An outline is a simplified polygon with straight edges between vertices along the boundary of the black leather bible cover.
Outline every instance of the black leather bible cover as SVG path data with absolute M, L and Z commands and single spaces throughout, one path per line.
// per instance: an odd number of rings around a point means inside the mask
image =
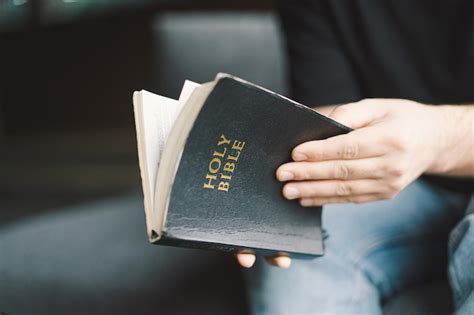
M 205 102 L 189 134 L 174 181 L 162 237 L 157 243 L 167 245 L 214 249 L 232 252 L 246 250 L 265 255 L 284 253 L 295 256 L 304 255 L 318 256 L 324 253 L 321 229 L 321 208 L 303 208 L 296 201 L 288 201 L 281 196 L 282 184 L 276 180 L 275 171 L 282 164 L 291 160 L 291 150 L 298 144 L 311 140 L 322 139 L 351 131 L 350 129 L 317 113 L 313 110 L 266 90 L 232 77 L 223 77 L 217 83 Z

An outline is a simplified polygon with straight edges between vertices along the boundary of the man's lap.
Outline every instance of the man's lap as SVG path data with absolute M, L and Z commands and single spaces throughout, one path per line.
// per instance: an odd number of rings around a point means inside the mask
M 250 270 L 246 273 L 249 285 L 253 313 L 319 313 L 329 312 L 380 313 L 380 300 L 414 283 L 418 283 L 444 273 L 446 263 L 447 241 L 449 232 L 460 218 L 468 198 L 439 189 L 419 180 L 408 187 L 394 199 L 386 201 L 355 205 L 330 205 L 324 208 L 323 223 L 330 235 L 326 242 L 326 253 L 324 257 L 308 261 L 295 260 L 290 270 L 279 270 L 259 262 L 254 270 Z
M 450 234 L 449 241 L 449 265 L 448 274 L 454 297 L 454 302 L 457 309 L 457 315 L 468 315 L 474 313 L 474 225 L 474 195 L 471 200 L 465 216 L 456 226 Z

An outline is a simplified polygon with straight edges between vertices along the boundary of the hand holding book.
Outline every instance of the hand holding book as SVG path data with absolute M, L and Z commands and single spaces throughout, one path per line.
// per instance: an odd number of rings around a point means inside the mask
M 316 108 L 319 112 L 354 129 L 352 132 L 323 140 L 309 141 L 296 146 L 291 153 L 293 161 L 281 165 L 276 172 L 277 179 L 285 184 L 282 192 L 284 197 L 290 200 L 298 199 L 301 206 L 306 207 L 320 206 L 331 203 L 359 203 L 393 198 L 402 190 L 423 173 L 440 174 L 448 174 L 440 156 L 459 147 L 448 142 L 442 131 L 461 129 L 446 126 L 446 109 L 417 103 L 412 101 L 395 99 L 368 99 L 359 102 L 328 108 Z M 269 263 L 286 269 L 291 264 L 290 257 L 268 257 Z M 247 254 L 236 256 L 242 267 L 252 267 L 255 258 Z M 451 116 L 458 117 L 452 121 L 461 122 L 467 120 L 456 114 L 463 110 L 459 107 L 452 109 Z M 464 156 L 469 155 L 461 150 L 457 155 Z M 469 171 L 467 166 L 464 174 L 468 175 Z M 464 142 L 460 139 L 454 143 Z

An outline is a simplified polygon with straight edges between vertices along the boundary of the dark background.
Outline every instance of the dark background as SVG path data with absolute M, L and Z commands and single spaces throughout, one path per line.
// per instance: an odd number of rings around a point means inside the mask
M 246 296 L 239 268 L 232 257 L 224 254 L 148 245 L 146 236 L 131 98 L 134 90 L 146 89 L 175 99 L 185 78 L 203 82 L 210 80 L 220 71 L 229 72 L 281 92 L 285 91 L 285 67 L 277 21 L 270 1 L 68 0 L 0 0 L 0 311 L 9 314 L 173 314 L 177 313 L 210 314 L 241 314 L 246 312 Z
M 82 0 L 66 2 L 52 0 L 22 1 L 0 0 L 0 175 L 0 224 L 57 207 L 140 187 L 131 101 L 132 92 L 141 88 L 176 98 L 182 81 L 166 78 L 162 70 L 163 52 L 156 37 L 160 35 L 153 26 L 162 14 L 173 14 L 205 12 L 209 14 L 223 12 L 262 14 L 272 11 L 272 4 L 268 1 L 125 1 L 102 1 Z M 199 79 L 210 80 L 214 74 L 209 71 Z M 182 58 L 189 58 L 190 54 L 184 53 Z

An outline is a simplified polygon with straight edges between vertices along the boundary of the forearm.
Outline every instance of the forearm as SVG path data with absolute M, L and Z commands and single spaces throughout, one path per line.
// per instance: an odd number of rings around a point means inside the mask
M 433 107 L 435 114 L 438 118 L 439 126 L 439 154 L 435 159 L 433 164 L 426 173 L 442 175 L 470 177 L 474 177 L 474 105 L 446 105 Z

